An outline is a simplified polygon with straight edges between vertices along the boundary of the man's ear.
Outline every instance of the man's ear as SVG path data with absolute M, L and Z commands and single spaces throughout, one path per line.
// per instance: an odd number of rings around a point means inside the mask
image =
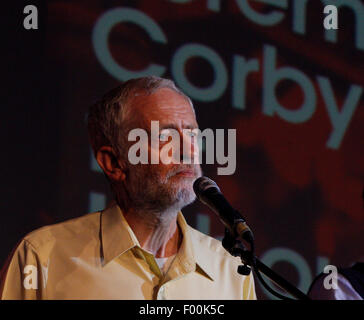
M 101 168 L 111 181 L 118 182 L 122 181 L 126 178 L 124 170 L 121 166 L 120 163 L 112 147 L 108 146 L 103 146 L 97 151 L 96 155 L 96 159 L 98 163 Z

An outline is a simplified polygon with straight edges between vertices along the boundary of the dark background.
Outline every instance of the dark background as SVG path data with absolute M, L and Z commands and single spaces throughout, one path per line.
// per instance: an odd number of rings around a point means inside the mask
M 352 86 L 364 87 L 364 49 L 357 46 L 356 25 L 364 19 L 363 13 L 356 14 L 348 7 L 339 8 L 339 26 L 337 43 L 325 40 L 323 5 L 319 0 L 308 0 L 305 18 L 307 31 L 301 35 L 293 31 L 295 1 L 288 1 L 287 10 L 249 0 L 252 8 L 261 14 L 276 11 L 284 13 L 282 21 L 273 26 L 263 26 L 253 21 L 239 9 L 237 0 L 221 1 L 219 12 L 208 9 L 208 0 L 180 1 L 155 0 L 149 1 L 21 1 L 5 7 L 2 55 L 2 100 L 2 184 L 1 197 L 0 262 L 1 266 L 16 243 L 27 233 L 39 227 L 82 215 L 90 211 L 101 209 L 111 199 L 108 185 L 102 174 L 94 168 L 88 142 L 85 118 L 89 105 L 121 81 L 106 71 L 96 55 L 92 37 L 95 24 L 105 12 L 114 8 L 133 8 L 152 18 L 164 33 L 168 41 L 165 45 L 152 41 L 144 29 L 132 23 L 118 23 L 109 34 L 109 49 L 118 64 L 131 71 L 140 71 L 152 63 L 163 65 L 166 69 L 162 76 L 174 79 L 171 68 L 174 53 L 184 44 L 195 43 L 206 46 L 218 54 L 226 68 L 229 83 L 221 96 L 209 102 L 192 97 L 201 129 L 233 128 L 237 130 L 237 170 L 232 176 L 217 176 L 217 165 L 203 165 L 204 173 L 216 181 L 230 202 L 245 215 L 255 235 L 258 256 L 305 292 L 315 275 L 321 272 L 326 264 L 346 266 L 363 257 L 363 242 L 364 220 L 362 195 L 364 182 L 364 103 L 362 94 L 338 148 L 328 148 L 327 142 L 333 130 L 317 76 L 329 78 L 339 108 L 343 106 Z M 304 73 L 314 86 L 317 99 L 313 116 L 301 123 L 292 123 L 275 114 L 271 117 L 263 113 L 264 67 L 264 51 L 267 46 L 275 47 L 277 57 L 276 68 L 291 67 Z M 234 80 L 234 62 L 237 55 L 248 59 L 258 59 L 259 70 L 246 78 L 246 109 L 235 108 L 232 100 Z M 188 222 L 193 226 L 217 238 L 221 237 L 223 228 L 212 212 L 196 202 L 184 210 Z M 185 74 L 191 84 L 199 88 L 211 86 L 217 74 L 206 59 L 195 57 L 185 63 Z M 275 94 L 278 101 L 288 110 L 299 110 L 304 100 L 304 93 L 294 81 L 283 80 L 276 86 Z M 39 13 L 39 29 L 25 30 L 23 9 L 26 4 L 36 5 Z M 259 298 L 271 298 L 257 284 Z M 355 1 L 364 7 L 363 1 Z

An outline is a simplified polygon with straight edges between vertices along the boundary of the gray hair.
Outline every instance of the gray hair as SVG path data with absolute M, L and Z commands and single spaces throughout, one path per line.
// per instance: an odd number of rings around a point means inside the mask
M 101 100 L 97 102 L 89 108 L 88 119 L 88 130 L 90 142 L 95 155 L 101 146 L 111 146 L 117 153 L 118 158 L 124 153 L 121 137 L 125 139 L 126 135 L 128 115 L 131 108 L 131 99 L 137 94 L 142 94 L 149 95 L 161 88 L 168 88 L 173 90 L 187 99 L 191 106 L 194 113 L 193 104 L 189 97 L 184 94 L 181 90 L 176 87 L 175 83 L 171 80 L 153 76 L 144 77 L 128 80 L 110 91 L 103 96 Z

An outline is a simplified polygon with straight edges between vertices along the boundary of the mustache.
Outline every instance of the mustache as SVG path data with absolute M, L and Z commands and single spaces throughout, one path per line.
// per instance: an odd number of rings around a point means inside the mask
M 200 175 L 201 170 L 199 170 L 197 165 L 191 164 L 189 165 L 181 165 L 174 167 L 168 172 L 167 177 L 168 178 L 169 178 L 179 173 L 186 171 L 192 171 L 193 173 L 196 177 Z

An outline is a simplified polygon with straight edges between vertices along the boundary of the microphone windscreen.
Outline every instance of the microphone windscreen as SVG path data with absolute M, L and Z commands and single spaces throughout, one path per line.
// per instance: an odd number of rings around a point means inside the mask
M 219 193 L 220 191 L 220 190 L 216 183 L 211 179 L 207 177 L 203 176 L 197 179 L 196 179 L 193 185 L 194 192 L 195 192 L 198 198 L 203 192 L 210 188 L 216 188 Z

